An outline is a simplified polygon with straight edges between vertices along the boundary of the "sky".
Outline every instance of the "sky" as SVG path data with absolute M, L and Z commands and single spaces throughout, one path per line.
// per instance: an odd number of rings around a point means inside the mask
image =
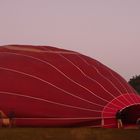
M 140 55 L 140 0 L 0 0 L 0 45 L 15 44 L 45 45 L 53 46 L 80 52 L 81 53 L 89 56 L 101 62 L 111 68 L 117 72 L 128 81 L 133 76 L 140 74 L 139 53 Z

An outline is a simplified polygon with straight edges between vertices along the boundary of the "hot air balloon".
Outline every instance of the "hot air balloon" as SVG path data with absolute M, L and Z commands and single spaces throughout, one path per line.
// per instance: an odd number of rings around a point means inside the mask
M 140 97 L 132 87 L 116 72 L 96 60 L 82 54 L 76 52 L 53 47 L 47 46 L 16 45 L 6 45 L 0 47 L 0 110 L 7 118 L 14 117 L 16 126 L 50 126 L 54 127 L 69 126 L 82 126 L 105 127 L 111 128 L 112 127 L 117 127 L 117 124 L 115 116 L 117 111 L 120 110 L 123 115 L 122 121 L 124 125 L 136 123 L 136 121 L 140 116 Z

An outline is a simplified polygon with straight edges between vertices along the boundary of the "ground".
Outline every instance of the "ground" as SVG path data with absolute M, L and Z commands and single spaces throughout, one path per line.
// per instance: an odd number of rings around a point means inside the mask
M 0 140 L 58 140 L 56 139 L 61 140 L 139 140 L 140 138 L 140 129 L 111 129 L 93 128 L 1 128 L 0 131 Z

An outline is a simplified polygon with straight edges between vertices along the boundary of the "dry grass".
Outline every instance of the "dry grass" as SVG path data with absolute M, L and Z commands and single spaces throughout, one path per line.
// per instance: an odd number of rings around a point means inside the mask
M 119 129 L 110 129 L 92 128 L 1 128 L 0 131 L 0 140 L 58 140 L 56 139 L 61 140 L 140 140 L 140 129 L 131 129 L 127 130 Z

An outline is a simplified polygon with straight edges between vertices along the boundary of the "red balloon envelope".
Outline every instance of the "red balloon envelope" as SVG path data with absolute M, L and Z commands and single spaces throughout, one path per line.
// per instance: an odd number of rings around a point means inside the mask
M 15 122 L 17 126 L 83 126 L 106 127 L 116 127 L 117 125 L 115 116 L 117 111 L 121 110 L 123 114 L 123 123 L 126 124 L 135 123 L 140 116 L 140 97 L 128 83 L 118 74 L 106 66 L 96 60 L 76 52 L 61 49 L 47 46 L 12 45 L 0 46 L 0 109 L 5 115 L 9 117 L 9 114 L 14 112 Z

